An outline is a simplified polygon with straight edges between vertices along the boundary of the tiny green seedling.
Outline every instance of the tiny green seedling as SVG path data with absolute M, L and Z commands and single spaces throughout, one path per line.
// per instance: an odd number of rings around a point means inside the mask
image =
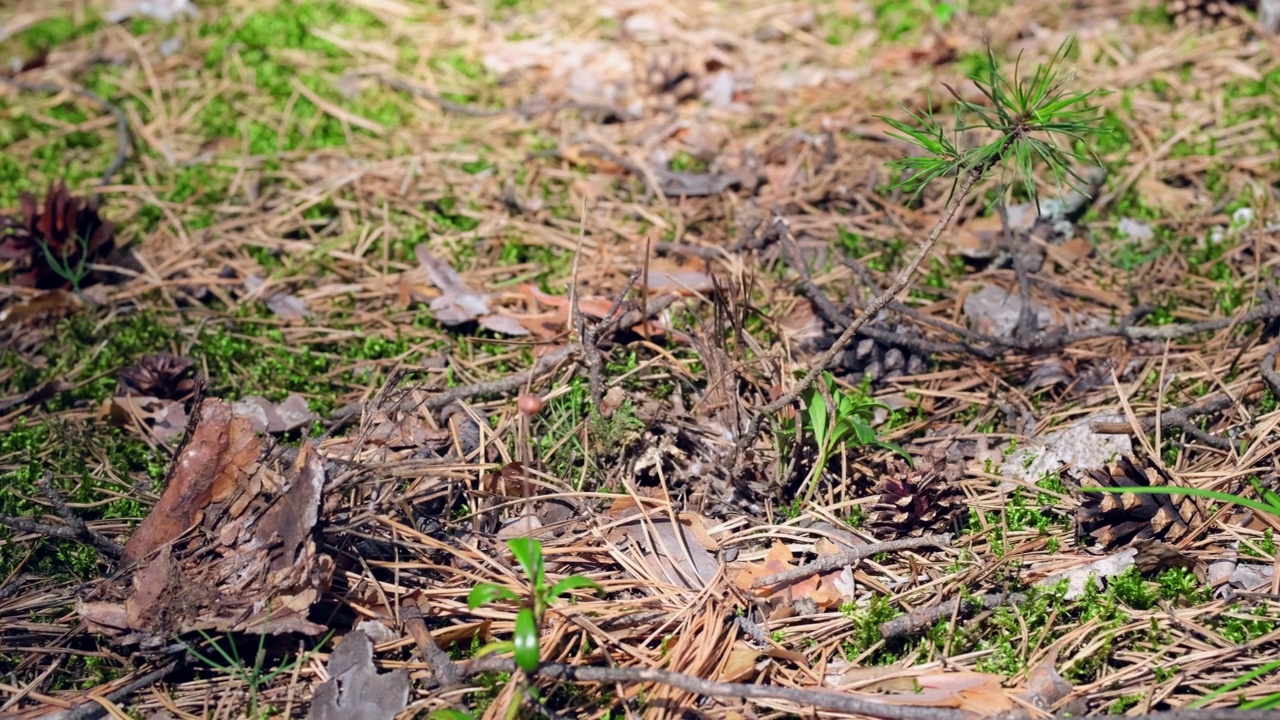
M 517 613 L 513 640 L 491 643 L 480 650 L 478 656 L 498 652 L 512 652 L 518 668 L 530 673 L 536 670 L 540 661 L 540 626 L 551 601 L 576 589 L 585 588 L 601 591 L 600 586 L 588 578 L 577 575 L 569 576 L 549 587 L 547 583 L 540 541 L 528 538 L 518 538 L 507 541 L 512 553 L 530 581 L 531 591 L 526 603 Z M 520 600 L 519 596 L 509 588 L 491 583 L 479 583 L 468 594 L 468 605 L 471 610 L 499 600 Z
M 881 440 L 871 425 L 876 409 L 890 409 L 885 404 L 864 395 L 852 395 L 841 390 L 830 373 L 824 373 L 820 381 L 822 385 L 809 388 L 802 396 L 805 408 L 800 421 L 804 432 L 812 437 L 818 452 L 817 460 L 806 483 L 809 489 L 805 496 L 807 500 L 816 487 L 816 483 L 831 456 L 841 447 L 876 447 L 890 450 L 902 456 L 908 463 L 913 462 L 907 452 L 898 445 Z M 792 441 L 796 434 L 794 420 L 780 426 L 779 435 L 783 441 Z M 819 391 L 825 385 L 826 393 Z
M 89 248 L 89 241 L 76 234 L 60 254 L 54 252 L 47 241 L 42 241 L 38 244 L 50 269 L 57 275 L 65 280 L 71 285 L 74 292 L 78 293 L 82 291 L 84 280 L 89 276 L 91 269 L 88 264 Z
M 252 667 L 248 666 L 240 654 L 229 633 L 226 637 L 227 648 L 203 630 L 198 630 L 201 636 L 219 659 L 205 653 L 183 640 L 177 640 L 190 654 L 206 664 L 244 683 L 248 688 L 249 706 L 246 712 L 246 717 L 263 718 L 270 716 L 270 709 L 260 707 L 259 695 L 262 688 L 268 685 L 279 676 L 289 673 L 307 660 L 329 641 L 332 632 L 328 634 L 310 651 L 278 666 L 269 672 L 264 672 L 266 632 L 261 633 Z

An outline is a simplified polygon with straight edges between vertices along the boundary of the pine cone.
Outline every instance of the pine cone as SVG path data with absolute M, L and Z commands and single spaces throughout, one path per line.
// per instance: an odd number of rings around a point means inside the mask
M 191 358 L 175 356 L 166 352 L 141 358 L 134 367 L 122 369 L 119 373 L 119 389 L 116 395 L 153 397 L 177 401 L 185 401 L 194 395 L 198 387 L 198 381 L 195 375 L 195 363 Z
M 1186 496 L 1144 494 L 1088 493 L 1076 513 L 1078 534 L 1090 536 L 1105 548 L 1111 548 L 1137 540 L 1157 538 L 1175 542 L 1187 533 L 1191 524 L 1203 516 L 1193 498 Z M 1174 485 L 1173 478 L 1165 471 L 1153 465 L 1141 464 L 1130 457 L 1123 457 L 1111 468 L 1089 470 L 1087 476 L 1102 487 L 1124 487 Z
M 936 444 L 926 453 L 916 458 L 916 466 L 914 470 L 905 462 L 896 458 L 891 461 L 890 473 L 878 482 L 875 489 L 879 494 L 876 503 L 869 506 L 868 526 L 884 537 L 918 536 L 930 532 L 947 530 L 959 519 L 958 512 L 963 509 L 962 494 L 956 482 L 962 475 L 962 466 L 948 461 L 945 447 Z
M 42 205 L 29 192 L 20 195 L 21 218 L 8 218 L 0 227 L 0 260 L 14 261 L 14 268 L 9 277 L 9 284 L 42 289 L 65 289 L 84 277 L 74 278 L 68 275 L 86 271 L 87 266 L 114 250 L 113 225 L 101 219 L 94 204 L 71 195 L 63 182 L 52 183 Z
M 915 375 L 923 373 L 928 369 L 928 358 L 903 345 L 886 342 L 869 337 L 860 337 L 840 356 L 838 368 L 849 374 L 844 378 L 856 385 L 866 378 L 874 385 L 905 375 Z M 915 336 L 910 327 L 882 322 L 882 316 L 870 322 L 870 327 L 887 331 L 899 336 Z
M 1214 27 L 1231 19 L 1234 15 L 1233 10 L 1246 9 L 1250 11 L 1256 10 L 1256 2 L 1249 0 L 1168 0 L 1166 7 L 1177 27 L 1196 25 L 1204 27 Z

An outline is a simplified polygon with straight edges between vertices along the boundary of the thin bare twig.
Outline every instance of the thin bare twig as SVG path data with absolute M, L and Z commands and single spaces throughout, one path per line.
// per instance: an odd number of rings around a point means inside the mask
M 66 527 L 55 526 L 20 517 L 0 516 L 0 524 L 24 532 L 28 532 L 56 538 L 81 542 L 91 545 L 104 555 L 118 562 L 123 555 L 123 547 L 112 540 L 88 528 L 84 522 L 72 512 L 58 492 L 52 485 L 52 471 L 46 471 L 42 478 L 36 483 L 51 504 L 56 515 L 66 523 Z
M 905 288 L 925 258 L 931 251 L 944 231 L 951 223 L 972 187 L 985 173 L 985 167 L 978 167 L 965 174 L 964 178 L 954 190 L 953 198 L 932 230 L 922 243 L 915 254 L 887 289 L 868 304 L 853 322 L 848 325 L 831 347 L 815 358 L 805 376 L 790 389 L 775 400 L 760 408 L 751 420 L 748 429 L 738 440 L 735 447 L 735 455 L 741 460 L 745 449 L 757 436 L 764 418 L 773 416 L 796 401 L 832 363 L 837 356 L 848 346 L 860 328 L 878 313 Z
M 993 349 L 974 346 L 966 343 L 938 343 L 893 332 L 872 326 L 865 325 L 858 330 L 857 334 L 883 343 L 907 348 L 916 352 L 927 354 L 970 354 L 987 359 L 998 357 L 999 353 Z M 835 326 L 843 328 L 852 324 L 855 318 L 845 312 L 821 290 L 813 280 L 811 274 L 798 253 L 793 236 L 788 232 L 787 237 L 790 242 L 784 242 L 783 247 L 791 263 L 800 274 L 800 288 L 803 294 L 813 302 L 818 314 Z M 956 327 L 929 317 L 896 300 L 889 303 L 886 307 L 891 310 L 909 315 L 916 319 L 933 324 L 940 324 L 944 330 L 958 334 L 970 332 L 962 328 Z M 846 266 L 855 267 L 854 263 L 846 260 Z M 869 279 L 864 276 L 864 281 L 871 287 Z
M 93 91 L 81 88 L 69 88 L 50 83 L 26 83 L 0 75 L 0 82 L 23 91 L 55 93 L 67 92 L 94 102 L 114 116 L 116 128 L 118 145 L 116 154 L 99 181 L 99 186 L 105 186 L 116 173 L 122 168 L 132 144 L 126 115 L 120 107 L 106 100 Z M 100 196 L 96 189 L 91 196 L 95 200 Z
M 924 547 L 949 547 L 951 537 L 948 533 L 911 538 L 905 538 L 862 546 L 842 553 L 822 557 L 814 562 L 755 580 L 751 585 L 752 589 L 792 583 L 813 574 L 841 568 L 882 552 L 891 552 Z
M 636 119 L 623 110 L 612 106 L 568 101 L 550 104 L 540 101 L 525 101 L 511 108 L 485 109 L 452 101 L 421 86 L 403 79 L 376 73 L 375 78 L 387 86 L 427 100 L 446 112 L 470 117 L 487 118 L 510 116 L 530 118 L 540 114 L 552 114 L 566 110 L 576 110 L 603 120 L 616 119 L 624 121 Z
M 436 682 L 443 687 L 450 687 L 460 685 L 463 678 L 456 665 L 443 650 L 439 648 L 426 625 L 420 605 L 425 601 L 420 599 L 416 602 L 407 602 L 400 608 L 405 626 L 413 638 L 424 660 L 428 665 Z
M 922 608 L 880 624 L 879 628 L 881 635 L 885 640 L 907 635 L 912 635 L 928 630 L 938 621 L 973 608 L 974 604 L 980 604 L 983 609 L 989 609 L 1006 604 L 1018 605 L 1026 601 L 1027 596 L 1020 593 L 992 593 L 969 599 L 959 598 L 926 608 Z
M 549 680 L 600 683 L 659 683 L 704 696 L 740 699 L 779 700 L 815 708 L 892 720 L 976 720 L 977 714 L 959 709 L 920 707 L 882 703 L 835 691 L 794 688 L 781 686 L 717 682 L 685 674 L 652 668 L 576 666 L 548 663 L 539 667 L 533 675 Z M 461 664 L 463 674 L 469 676 L 487 672 L 514 672 L 515 664 L 511 659 L 492 656 Z
M 454 402 L 485 395 L 502 395 L 520 390 L 543 374 L 552 370 L 563 362 L 576 359 L 581 355 L 582 347 L 576 343 L 571 343 L 541 358 L 527 371 L 494 380 L 457 386 L 427 399 L 423 404 L 428 410 L 437 411 Z

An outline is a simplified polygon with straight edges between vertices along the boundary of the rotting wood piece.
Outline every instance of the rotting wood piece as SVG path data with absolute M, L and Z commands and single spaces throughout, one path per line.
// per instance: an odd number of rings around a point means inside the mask
M 166 645 L 175 636 L 197 629 L 231 632 L 318 634 L 326 629 L 306 619 L 311 606 L 328 588 L 335 568 L 332 558 L 318 552 L 312 533 L 319 515 L 325 480 L 324 459 L 310 443 L 304 444 L 291 465 L 278 456 L 264 458 L 256 435 L 246 434 L 227 403 L 209 399 L 201 405 L 191 441 L 178 453 L 167 491 L 126 547 L 126 558 L 137 562 L 131 570 L 86 587 L 77 602 L 78 612 L 92 630 L 103 633 L 119 644 L 139 644 L 145 651 Z

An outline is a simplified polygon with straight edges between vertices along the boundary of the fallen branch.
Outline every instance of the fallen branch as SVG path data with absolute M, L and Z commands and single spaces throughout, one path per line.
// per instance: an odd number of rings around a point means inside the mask
M 414 640 L 435 681 L 442 687 L 453 687 L 461 684 L 463 677 L 457 666 L 444 651 L 439 648 L 426 625 L 421 608 L 423 601 L 420 597 L 417 602 L 407 602 L 402 606 L 401 611 L 405 626 Z
M 1260 371 L 1262 377 L 1267 383 L 1275 397 L 1280 398 L 1280 373 L 1277 372 L 1276 367 L 1277 357 L 1280 356 L 1280 340 L 1276 340 L 1268 349 L 1261 362 Z
M 118 703 L 139 690 L 150 686 L 164 678 L 178 666 L 178 659 L 173 659 L 160 667 L 139 676 L 113 691 L 100 697 L 112 703 Z M 49 720 L 94 720 L 107 714 L 109 709 L 102 703 L 92 697 L 70 709 L 45 717 Z
M 593 683 L 658 683 L 703 696 L 750 700 L 780 700 L 818 709 L 869 716 L 886 720 L 976 720 L 981 715 L 958 709 L 922 707 L 881 703 L 837 691 L 711 681 L 685 674 L 651 668 L 578 666 L 549 663 L 540 666 L 533 675 L 547 680 Z M 464 677 L 489 672 L 515 672 L 514 660 L 506 658 L 490 656 L 460 664 Z
M 1263 388 L 1262 382 L 1255 381 L 1244 388 L 1237 397 L 1221 392 L 1206 397 L 1190 405 L 1162 412 L 1159 418 L 1159 426 L 1162 430 L 1175 428 L 1210 447 L 1221 450 L 1230 450 L 1232 445 L 1231 441 L 1207 433 L 1195 425 L 1195 418 L 1227 409 L 1261 392 Z M 1135 434 L 1135 428 L 1127 422 L 1095 422 L 1090 424 L 1090 430 L 1095 433 L 1104 434 Z M 1146 417 L 1139 422 L 1142 434 L 1151 433 L 1156 429 L 1156 417 Z

